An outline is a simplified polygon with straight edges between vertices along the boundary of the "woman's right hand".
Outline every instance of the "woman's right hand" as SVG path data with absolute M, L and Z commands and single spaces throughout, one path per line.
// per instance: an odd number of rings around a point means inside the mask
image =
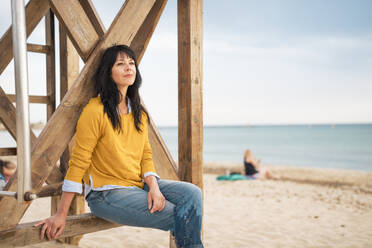
M 66 217 L 60 214 L 57 214 L 47 219 L 41 221 L 34 225 L 35 227 L 42 226 L 41 230 L 41 234 L 40 239 L 44 239 L 45 234 L 47 236 L 48 240 L 57 239 L 63 232 L 65 227 L 66 221 Z

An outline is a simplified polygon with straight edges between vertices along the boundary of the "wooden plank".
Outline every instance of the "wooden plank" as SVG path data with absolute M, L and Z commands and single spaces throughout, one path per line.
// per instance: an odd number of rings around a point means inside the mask
M 83 215 L 68 216 L 66 220 L 66 224 L 65 229 L 61 237 L 63 238 L 78 235 L 114 228 L 120 226 L 120 225 L 101 219 L 90 214 L 81 214 Z M 34 227 L 37 221 L 23 224 L 20 224 L 13 228 L 5 231 L 0 231 L 0 243 L 2 247 L 9 247 L 29 245 L 48 241 L 46 239 L 40 240 L 40 227 Z
M 67 92 L 71 87 L 73 82 L 75 81 L 79 74 L 79 56 L 76 50 L 65 32 L 64 27 L 60 24 L 59 32 L 60 52 L 60 96 L 61 101 Z M 85 212 L 85 202 L 84 195 L 75 195 L 75 196 L 70 205 L 69 209 L 68 214 L 71 215 L 81 214 Z M 63 153 L 60 159 L 60 168 L 61 172 L 65 175 L 68 168 L 68 164 L 70 156 L 70 151 L 74 143 L 74 138 L 72 138 L 68 146 Z M 80 240 L 83 236 L 81 235 L 71 237 L 61 238 L 58 240 L 63 243 L 67 243 L 73 245 L 78 245 Z M 54 196 L 51 200 L 51 215 L 54 215 L 57 211 L 60 200 L 60 196 Z
M 47 95 L 50 100 L 47 105 L 47 120 L 49 120 L 56 108 L 56 91 L 55 60 L 55 43 L 54 20 L 54 15 L 50 9 L 45 16 L 45 33 L 46 45 L 50 47 L 50 52 L 46 56 L 46 85 Z
M 29 96 L 29 103 L 38 103 L 47 104 L 51 102 L 49 97 L 47 96 Z M 8 97 L 11 102 L 15 103 L 16 101 L 16 95 L 14 94 L 7 94 Z
M 61 195 L 62 191 L 62 188 L 63 182 L 59 182 L 59 183 L 52 184 L 44 186 L 41 189 L 37 194 L 37 197 L 40 198 L 44 197 L 57 196 Z
M 14 106 L 1 87 L 0 88 L 0 119 L 12 137 L 16 140 L 16 110 Z M 35 144 L 36 140 L 36 137 L 32 131 L 33 130 L 30 130 L 30 134 L 31 144 Z
M 178 93 L 179 105 L 178 114 L 179 170 L 179 179 L 191 182 L 203 189 L 202 172 L 203 124 L 202 107 L 202 0 L 178 0 L 178 70 L 179 74 L 178 81 Z
M 26 20 L 26 36 L 28 37 L 32 32 L 40 21 L 45 15 L 49 8 L 49 4 L 48 0 L 31 0 L 27 5 L 25 10 Z M 2 37 L 0 41 L 0 74 L 1 74 L 13 58 L 12 32 L 11 25 L 6 32 Z
M 46 45 L 41 45 L 29 43 L 27 45 L 27 51 L 31 52 L 38 53 L 48 54 L 50 52 L 51 48 L 50 46 Z
M 84 62 L 86 62 L 99 41 L 100 37 L 97 33 L 95 28 L 92 24 L 83 8 L 79 2 L 75 0 L 50 0 L 50 5 L 58 19 L 60 23 L 63 23 L 63 26 L 68 27 L 64 30 L 68 33 L 69 37 L 75 46 Z
M 103 37 L 106 31 L 104 26 L 91 0 L 79 0 L 80 3 L 89 19 L 96 31 L 99 37 Z
M 130 45 L 133 39 L 154 3 L 154 0 L 144 0 L 140 1 L 132 0 L 127 0 L 115 18 L 110 28 L 104 38 L 99 43 L 89 58 L 83 69 L 73 85 L 39 136 L 37 143 L 32 151 L 31 166 L 32 187 L 34 192 L 40 190 L 48 175 L 59 158 L 73 135 L 77 121 L 82 109 L 94 94 L 93 76 L 98 66 L 103 51 L 114 43 L 118 43 Z M 19 221 L 28 207 L 30 203 L 18 204 L 16 199 L 2 198 L 0 202 L 0 230 L 5 230 L 14 227 Z M 8 189 L 15 192 L 17 177 L 14 177 Z
M 13 156 L 17 155 L 17 148 L 12 147 L 10 148 L 0 148 L 0 156 Z

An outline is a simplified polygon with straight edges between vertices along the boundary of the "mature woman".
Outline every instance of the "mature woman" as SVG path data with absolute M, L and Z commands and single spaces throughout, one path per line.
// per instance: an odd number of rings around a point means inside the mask
M 170 230 L 175 237 L 178 247 L 203 247 L 201 239 L 202 205 L 201 189 L 190 183 L 166 180 L 161 180 L 156 173 L 152 158 L 152 152 L 148 138 L 148 114 L 141 104 L 138 90 L 141 84 L 141 77 L 134 52 L 126 45 L 118 45 L 108 48 L 104 53 L 95 76 L 96 92 L 98 96 L 90 100 L 83 110 L 76 127 L 76 133 L 75 144 L 63 186 L 63 193 L 56 215 L 40 222 L 36 225 L 42 225 L 41 238 L 45 235 L 50 239 L 54 239 L 60 236 L 64 229 L 67 212 L 75 193 L 82 194 L 82 179 L 85 186 L 85 197 L 93 214 L 107 220 L 125 225 L 155 228 L 163 230 Z

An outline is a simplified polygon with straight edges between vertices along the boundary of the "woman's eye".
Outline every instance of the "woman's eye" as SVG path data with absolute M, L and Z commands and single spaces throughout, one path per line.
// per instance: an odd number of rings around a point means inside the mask
M 130 64 L 133 65 L 135 64 L 134 61 L 131 61 Z

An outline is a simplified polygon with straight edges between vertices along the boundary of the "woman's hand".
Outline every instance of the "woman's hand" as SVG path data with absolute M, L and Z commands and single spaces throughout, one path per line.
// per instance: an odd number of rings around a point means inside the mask
M 61 235 L 64 230 L 66 222 L 66 220 L 65 216 L 58 214 L 55 215 L 49 218 L 39 222 L 34 226 L 37 227 L 42 225 L 40 239 L 44 239 L 45 234 L 47 236 L 48 240 L 51 240 L 56 239 Z
M 148 207 L 150 211 L 150 213 L 155 213 L 153 212 L 159 211 L 159 212 L 163 210 L 165 206 L 165 198 L 158 188 L 156 190 L 156 188 L 154 189 L 150 189 L 150 191 L 148 193 Z
M 144 182 L 148 185 L 149 189 L 147 200 L 148 200 L 148 208 L 150 211 L 150 213 L 155 213 L 153 212 L 159 211 L 159 212 L 163 210 L 165 206 L 165 198 L 161 192 L 158 185 L 156 177 L 152 175 L 145 177 Z

